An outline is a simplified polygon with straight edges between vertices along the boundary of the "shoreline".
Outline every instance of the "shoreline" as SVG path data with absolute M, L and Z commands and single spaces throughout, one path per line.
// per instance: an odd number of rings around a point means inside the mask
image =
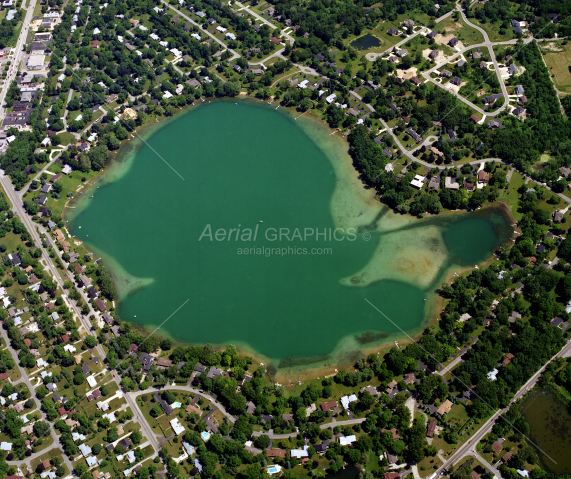
M 398 334 L 376 339 L 370 342 L 361 343 L 356 339 L 360 335 L 376 335 L 374 331 L 352 334 L 341 338 L 329 354 L 318 358 L 301 358 L 291 357 L 283 359 L 280 363 L 290 360 L 295 364 L 280 367 L 274 360 L 256 351 L 246 343 L 229 341 L 223 344 L 214 344 L 213 347 L 218 350 L 226 347 L 231 344 L 235 345 L 241 353 L 252 357 L 255 362 L 266 365 L 268 375 L 273 381 L 287 386 L 290 381 L 293 386 L 299 381 L 334 374 L 337 370 L 353 366 L 356 360 L 369 354 L 380 353 L 393 347 L 397 339 L 400 347 L 418 339 L 426 327 L 432 324 L 436 324 L 445 300 L 437 295 L 425 307 L 425 319 L 410 333 Z M 130 162 L 139 148 L 145 144 L 143 137 L 154 133 L 155 129 L 162 128 L 179 117 L 180 113 L 189 113 L 189 108 L 213 102 L 209 101 L 183 107 L 170 117 L 163 117 L 160 121 L 147 124 L 131 133 L 135 142 L 131 148 L 125 149 L 131 143 L 126 139 L 117 152 L 111 154 L 103 170 L 93 177 L 84 187 L 88 191 L 99 185 L 103 186 L 117 180 L 131 168 L 130 164 L 119 171 L 120 175 L 115 176 L 111 174 L 121 165 L 125 166 L 123 160 Z M 349 146 L 346 135 L 340 135 L 336 141 L 343 146 L 338 156 L 346 158 L 337 164 L 331 160 L 332 166 L 344 187 L 360 186 L 355 192 L 356 205 L 376 209 L 375 217 L 383 215 L 391 210 L 377 199 L 376 191 L 363 184 L 348 152 Z M 311 114 L 302 117 L 319 129 L 325 128 L 332 132 L 329 137 L 333 136 L 339 129 L 331 129 L 324 120 Z M 458 265 L 451 265 L 452 269 L 439 276 L 448 283 L 455 273 L 461 275 L 475 268 L 471 267 L 458 269 Z M 149 332 L 154 329 L 152 325 L 142 325 L 129 320 L 123 320 L 139 331 Z M 173 337 L 166 331 L 161 331 L 161 335 L 171 338 L 177 345 L 187 346 L 194 344 Z M 297 120 L 295 109 L 284 107 L 285 114 L 292 120 Z M 239 99 L 257 104 L 269 102 L 241 95 Z M 79 198 L 71 198 L 64 209 L 70 205 L 82 203 L 84 194 Z M 435 218 L 461 212 L 470 213 L 464 209 L 459 211 L 448 211 L 431 217 Z M 123 296 L 119 295 L 118 302 L 128 295 L 146 286 L 142 284 Z M 119 294 L 118 279 L 110 268 L 117 293 Z M 229 101 L 233 99 L 215 97 L 214 101 Z M 106 263 L 110 260 L 104 256 L 102 263 Z M 93 248 L 83 243 L 87 251 Z M 313 136 L 306 131 L 309 137 L 314 140 Z M 494 260 L 492 255 L 486 262 Z M 77 217 L 81 208 L 75 211 Z M 496 203 L 484 206 L 488 208 Z M 370 225 L 373 221 L 364 221 Z M 313 141 L 319 146 L 319 141 Z M 62 215 L 65 222 L 67 217 Z M 72 217 L 70 227 L 74 221 Z M 334 203 L 335 197 L 330 201 Z M 116 305 L 115 312 L 119 309 Z

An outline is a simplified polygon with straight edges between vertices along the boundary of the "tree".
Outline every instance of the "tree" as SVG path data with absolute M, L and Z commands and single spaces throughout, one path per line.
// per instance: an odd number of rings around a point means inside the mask
M 269 436 L 265 434 L 262 434 L 256 438 L 256 447 L 262 450 L 267 449 L 271 442 Z
M 49 432 L 50 428 L 49 424 L 43 421 L 37 421 L 34 423 L 33 430 L 35 435 L 39 438 L 43 437 L 44 436 Z
M 76 373 L 74 376 L 73 380 L 74 384 L 79 386 L 85 382 L 85 376 L 81 373 Z
M 313 105 L 313 103 L 311 99 L 307 97 L 304 97 L 299 104 L 299 109 L 302 111 L 306 111 L 310 109 Z
M 84 340 L 84 343 L 86 347 L 90 349 L 96 346 L 98 342 L 97 338 L 93 336 L 89 335 L 87 335 Z

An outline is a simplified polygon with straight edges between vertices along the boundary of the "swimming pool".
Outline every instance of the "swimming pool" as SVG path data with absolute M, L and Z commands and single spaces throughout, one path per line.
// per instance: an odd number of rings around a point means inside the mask
M 278 472 L 278 468 L 275 466 L 272 467 L 268 469 L 268 473 L 272 474 Z
M 175 408 L 179 408 L 181 407 L 181 403 L 179 402 L 174 402 L 172 405 L 173 410 Z
M 210 434 L 207 432 L 203 431 L 202 433 L 201 431 L 201 436 L 203 440 L 203 441 L 207 442 L 210 438 Z

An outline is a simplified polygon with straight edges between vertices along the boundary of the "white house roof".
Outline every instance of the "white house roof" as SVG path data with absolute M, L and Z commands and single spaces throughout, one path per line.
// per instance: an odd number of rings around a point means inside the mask
M 87 457 L 92 451 L 90 447 L 86 444 L 82 444 L 78 446 L 78 448 L 84 457 Z
M 86 379 L 90 387 L 95 387 L 97 383 L 97 382 L 93 375 L 89 376 Z
M 170 424 L 174 431 L 177 436 L 184 432 L 185 430 L 184 426 L 183 426 L 179 423 L 178 418 L 176 418 L 172 420 L 171 419 Z
M 487 374 L 488 379 L 493 380 L 491 381 L 496 381 L 497 377 L 496 377 L 498 373 L 499 372 L 497 368 L 495 368 Z
M 291 450 L 290 453 L 291 457 L 298 458 L 304 457 L 308 457 L 308 453 L 307 451 L 308 447 L 306 444 L 303 449 L 299 449 Z
M 349 436 L 341 437 L 340 436 L 339 441 L 341 445 L 350 445 L 351 443 L 356 441 L 356 437 L 355 435 L 351 435 Z
M 353 395 L 341 397 L 341 400 L 340 400 L 344 409 L 348 409 L 351 402 L 353 402 L 357 401 L 357 398 L 355 394 L 351 394 Z
M 335 93 L 333 93 L 327 97 L 326 98 L 326 102 L 329 104 L 336 100 L 337 96 Z

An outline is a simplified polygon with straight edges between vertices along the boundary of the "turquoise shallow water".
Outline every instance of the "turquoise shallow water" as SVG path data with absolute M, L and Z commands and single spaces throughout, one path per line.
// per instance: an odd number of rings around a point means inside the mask
M 395 340 L 420 329 L 435 298 L 433 292 L 451 265 L 470 266 L 486 259 L 506 237 L 506 219 L 493 208 L 470 216 L 460 215 L 417 221 L 382 212 L 379 204 L 359 205 L 359 209 L 374 208 L 370 215 L 355 215 L 355 187 L 340 190 L 338 176 L 352 167 L 340 165 L 340 141 L 329 138 L 327 129 L 310 122 L 300 124 L 281 111 L 247 102 L 218 102 L 184 113 L 148 137 L 148 146 L 126 151 L 120 158 L 124 165 L 115 181 L 100 185 L 93 197 L 85 200 L 70 223 L 72 233 L 103 254 L 124 291 L 119 307 L 121 317 L 146 326 L 158 326 L 184 304 L 160 329 L 177 339 L 192 343 L 239 344 L 279 363 L 287 358 L 323 358 L 336 349 L 360 349 L 354 335 L 382 333 Z M 126 290 L 137 283 L 136 278 L 145 278 L 145 287 L 129 295 Z M 390 320 L 371 307 L 365 299 L 374 303 Z M 376 216 L 375 227 L 368 225 Z M 165 162 L 177 171 L 182 180 Z

